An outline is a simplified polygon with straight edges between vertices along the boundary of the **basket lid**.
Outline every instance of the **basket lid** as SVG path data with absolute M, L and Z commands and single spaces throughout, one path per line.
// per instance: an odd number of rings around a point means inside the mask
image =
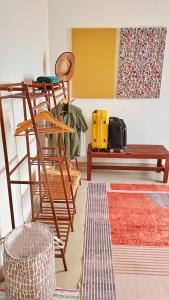
M 6 237 L 4 241 L 4 248 L 8 255 L 15 259 L 27 259 L 35 257 L 39 255 L 45 251 L 49 246 L 50 244 L 54 242 L 54 233 L 50 228 L 48 225 L 36 222 L 32 223 L 30 223 L 22 225 L 17 227 L 9 233 Z

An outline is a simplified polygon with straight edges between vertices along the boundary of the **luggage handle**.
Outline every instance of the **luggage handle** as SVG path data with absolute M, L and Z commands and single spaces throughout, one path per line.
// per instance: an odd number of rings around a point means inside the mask
M 113 119 L 117 121 L 117 120 L 121 120 L 117 117 L 109 117 L 109 119 Z

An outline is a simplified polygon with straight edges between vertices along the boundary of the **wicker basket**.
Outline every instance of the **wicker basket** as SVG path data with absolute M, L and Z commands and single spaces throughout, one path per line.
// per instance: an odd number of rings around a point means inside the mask
M 16 228 L 7 235 L 4 242 L 4 268 L 6 291 L 6 295 L 7 299 L 12 300 L 51 300 L 55 286 L 55 268 L 54 245 L 54 233 L 47 225 L 39 223 L 31 223 Z

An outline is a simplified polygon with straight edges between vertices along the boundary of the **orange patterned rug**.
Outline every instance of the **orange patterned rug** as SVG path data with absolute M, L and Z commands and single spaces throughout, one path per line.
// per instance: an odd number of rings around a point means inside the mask
M 149 185 L 127 184 L 110 184 L 112 192 L 108 192 L 108 200 L 109 214 L 111 237 L 113 245 L 153 246 L 169 246 L 169 192 L 169 186 L 165 185 Z
M 127 190 L 142 191 L 159 192 L 169 192 L 169 185 L 159 185 L 143 184 L 110 184 L 111 190 L 119 190 L 123 191 L 124 190 L 129 191 Z

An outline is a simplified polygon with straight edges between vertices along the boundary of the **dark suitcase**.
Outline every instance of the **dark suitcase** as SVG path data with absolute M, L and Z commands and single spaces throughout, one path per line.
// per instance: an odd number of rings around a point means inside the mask
M 108 139 L 108 144 L 110 152 L 117 151 L 123 152 L 127 143 L 127 129 L 125 124 L 123 120 L 116 117 L 110 117 L 109 120 Z

